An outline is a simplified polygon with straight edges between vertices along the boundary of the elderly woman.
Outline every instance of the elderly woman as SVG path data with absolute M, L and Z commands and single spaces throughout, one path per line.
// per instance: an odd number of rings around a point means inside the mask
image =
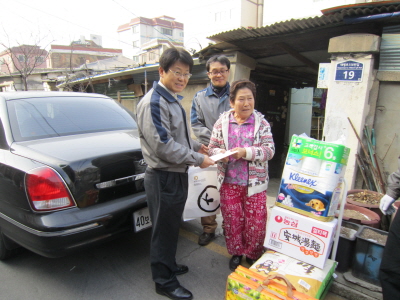
M 240 263 L 243 255 L 247 256 L 246 260 L 251 266 L 262 254 L 266 230 L 267 210 L 266 206 L 268 181 L 268 160 L 272 159 L 275 149 L 270 126 L 262 114 L 254 110 L 256 91 L 255 84 L 247 80 L 239 80 L 232 83 L 230 90 L 230 105 L 232 109 L 222 114 L 215 124 L 213 130 L 209 146 L 209 155 L 213 155 L 231 150 L 238 152 L 223 160 L 218 163 L 218 188 L 220 192 L 221 209 L 224 222 L 224 231 L 228 251 L 232 256 L 229 263 L 229 267 L 233 272 Z

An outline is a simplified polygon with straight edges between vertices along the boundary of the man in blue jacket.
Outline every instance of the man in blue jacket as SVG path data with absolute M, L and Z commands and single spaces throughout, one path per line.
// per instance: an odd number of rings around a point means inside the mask
M 139 103 L 137 108 L 138 126 L 143 155 L 148 166 L 146 170 L 144 182 L 152 225 L 151 247 L 150 254 L 152 276 L 156 286 L 156 292 L 171 299 L 183 299 L 188 300 L 193 298 L 192 293 L 180 285 L 177 276 L 188 272 L 188 267 L 176 263 L 176 254 L 180 224 L 188 192 L 188 167 L 193 165 L 205 168 L 215 163 L 206 155 L 207 147 L 198 142 L 191 139 L 184 109 L 181 104 L 182 97 L 178 95 L 187 85 L 193 65 L 193 60 L 189 53 L 183 49 L 169 48 L 160 57 L 159 67 L 160 81 L 154 82 L 153 87 L 143 98 Z
M 228 82 L 230 63 L 229 59 L 223 55 L 215 55 L 208 60 L 206 64 L 207 73 L 211 83 L 208 87 L 196 93 L 193 99 L 191 111 L 191 126 L 194 134 L 201 143 L 208 146 L 214 124 L 222 113 L 230 109 L 229 94 L 230 86 Z M 201 218 L 201 223 L 203 227 L 203 232 L 199 237 L 198 244 L 204 246 L 208 244 L 215 236 L 215 231 L 217 227 L 216 215 L 206 216 Z

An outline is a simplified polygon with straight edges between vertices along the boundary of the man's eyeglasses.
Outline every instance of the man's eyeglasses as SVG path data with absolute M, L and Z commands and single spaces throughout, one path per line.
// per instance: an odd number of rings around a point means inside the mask
M 227 69 L 225 70 L 219 70 L 221 71 L 214 70 L 210 72 L 207 73 L 214 76 L 217 76 L 219 74 L 224 75 L 230 71 Z
M 186 79 L 191 79 L 189 78 L 193 75 L 191 73 L 183 74 L 181 72 L 177 71 L 169 70 L 170 71 L 176 76 L 174 77 L 178 77 L 178 78 L 182 77 Z

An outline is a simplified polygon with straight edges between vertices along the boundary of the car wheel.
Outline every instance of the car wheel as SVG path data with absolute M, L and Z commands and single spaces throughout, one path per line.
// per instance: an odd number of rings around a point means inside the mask
M 13 250 L 10 250 L 6 248 L 5 238 L 1 231 L 0 232 L 0 260 L 4 260 L 8 258 L 13 254 Z

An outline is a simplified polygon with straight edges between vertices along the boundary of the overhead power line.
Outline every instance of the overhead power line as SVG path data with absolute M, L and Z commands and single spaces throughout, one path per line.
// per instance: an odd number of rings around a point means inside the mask
M 40 12 L 68 23 L 88 31 L 92 33 L 100 35 L 127 45 L 128 45 L 133 48 L 141 48 L 136 46 L 135 46 L 131 43 L 106 35 L 103 34 L 89 28 L 73 22 L 62 17 L 53 14 L 38 8 L 25 3 L 18 0 L 13 0 L 13 4 L 17 3 L 21 5 L 25 6 L 33 10 L 39 11 Z M 155 31 L 156 31 L 166 38 L 168 40 L 174 43 L 178 43 L 178 42 L 169 36 L 160 31 L 156 28 L 153 27 Z M 131 14 L 136 17 L 138 17 L 135 13 L 125 7 L 116 1 L 112 0 L 113 2 Z M 33 21 L 21 16 L 20 15 L 15 13 L 16 15 L 33 24 L 36 24 Z M 159 54 L 150 50 L 151 51 L 146 51 L 152 53 L 153 53 L 159 56 Z

